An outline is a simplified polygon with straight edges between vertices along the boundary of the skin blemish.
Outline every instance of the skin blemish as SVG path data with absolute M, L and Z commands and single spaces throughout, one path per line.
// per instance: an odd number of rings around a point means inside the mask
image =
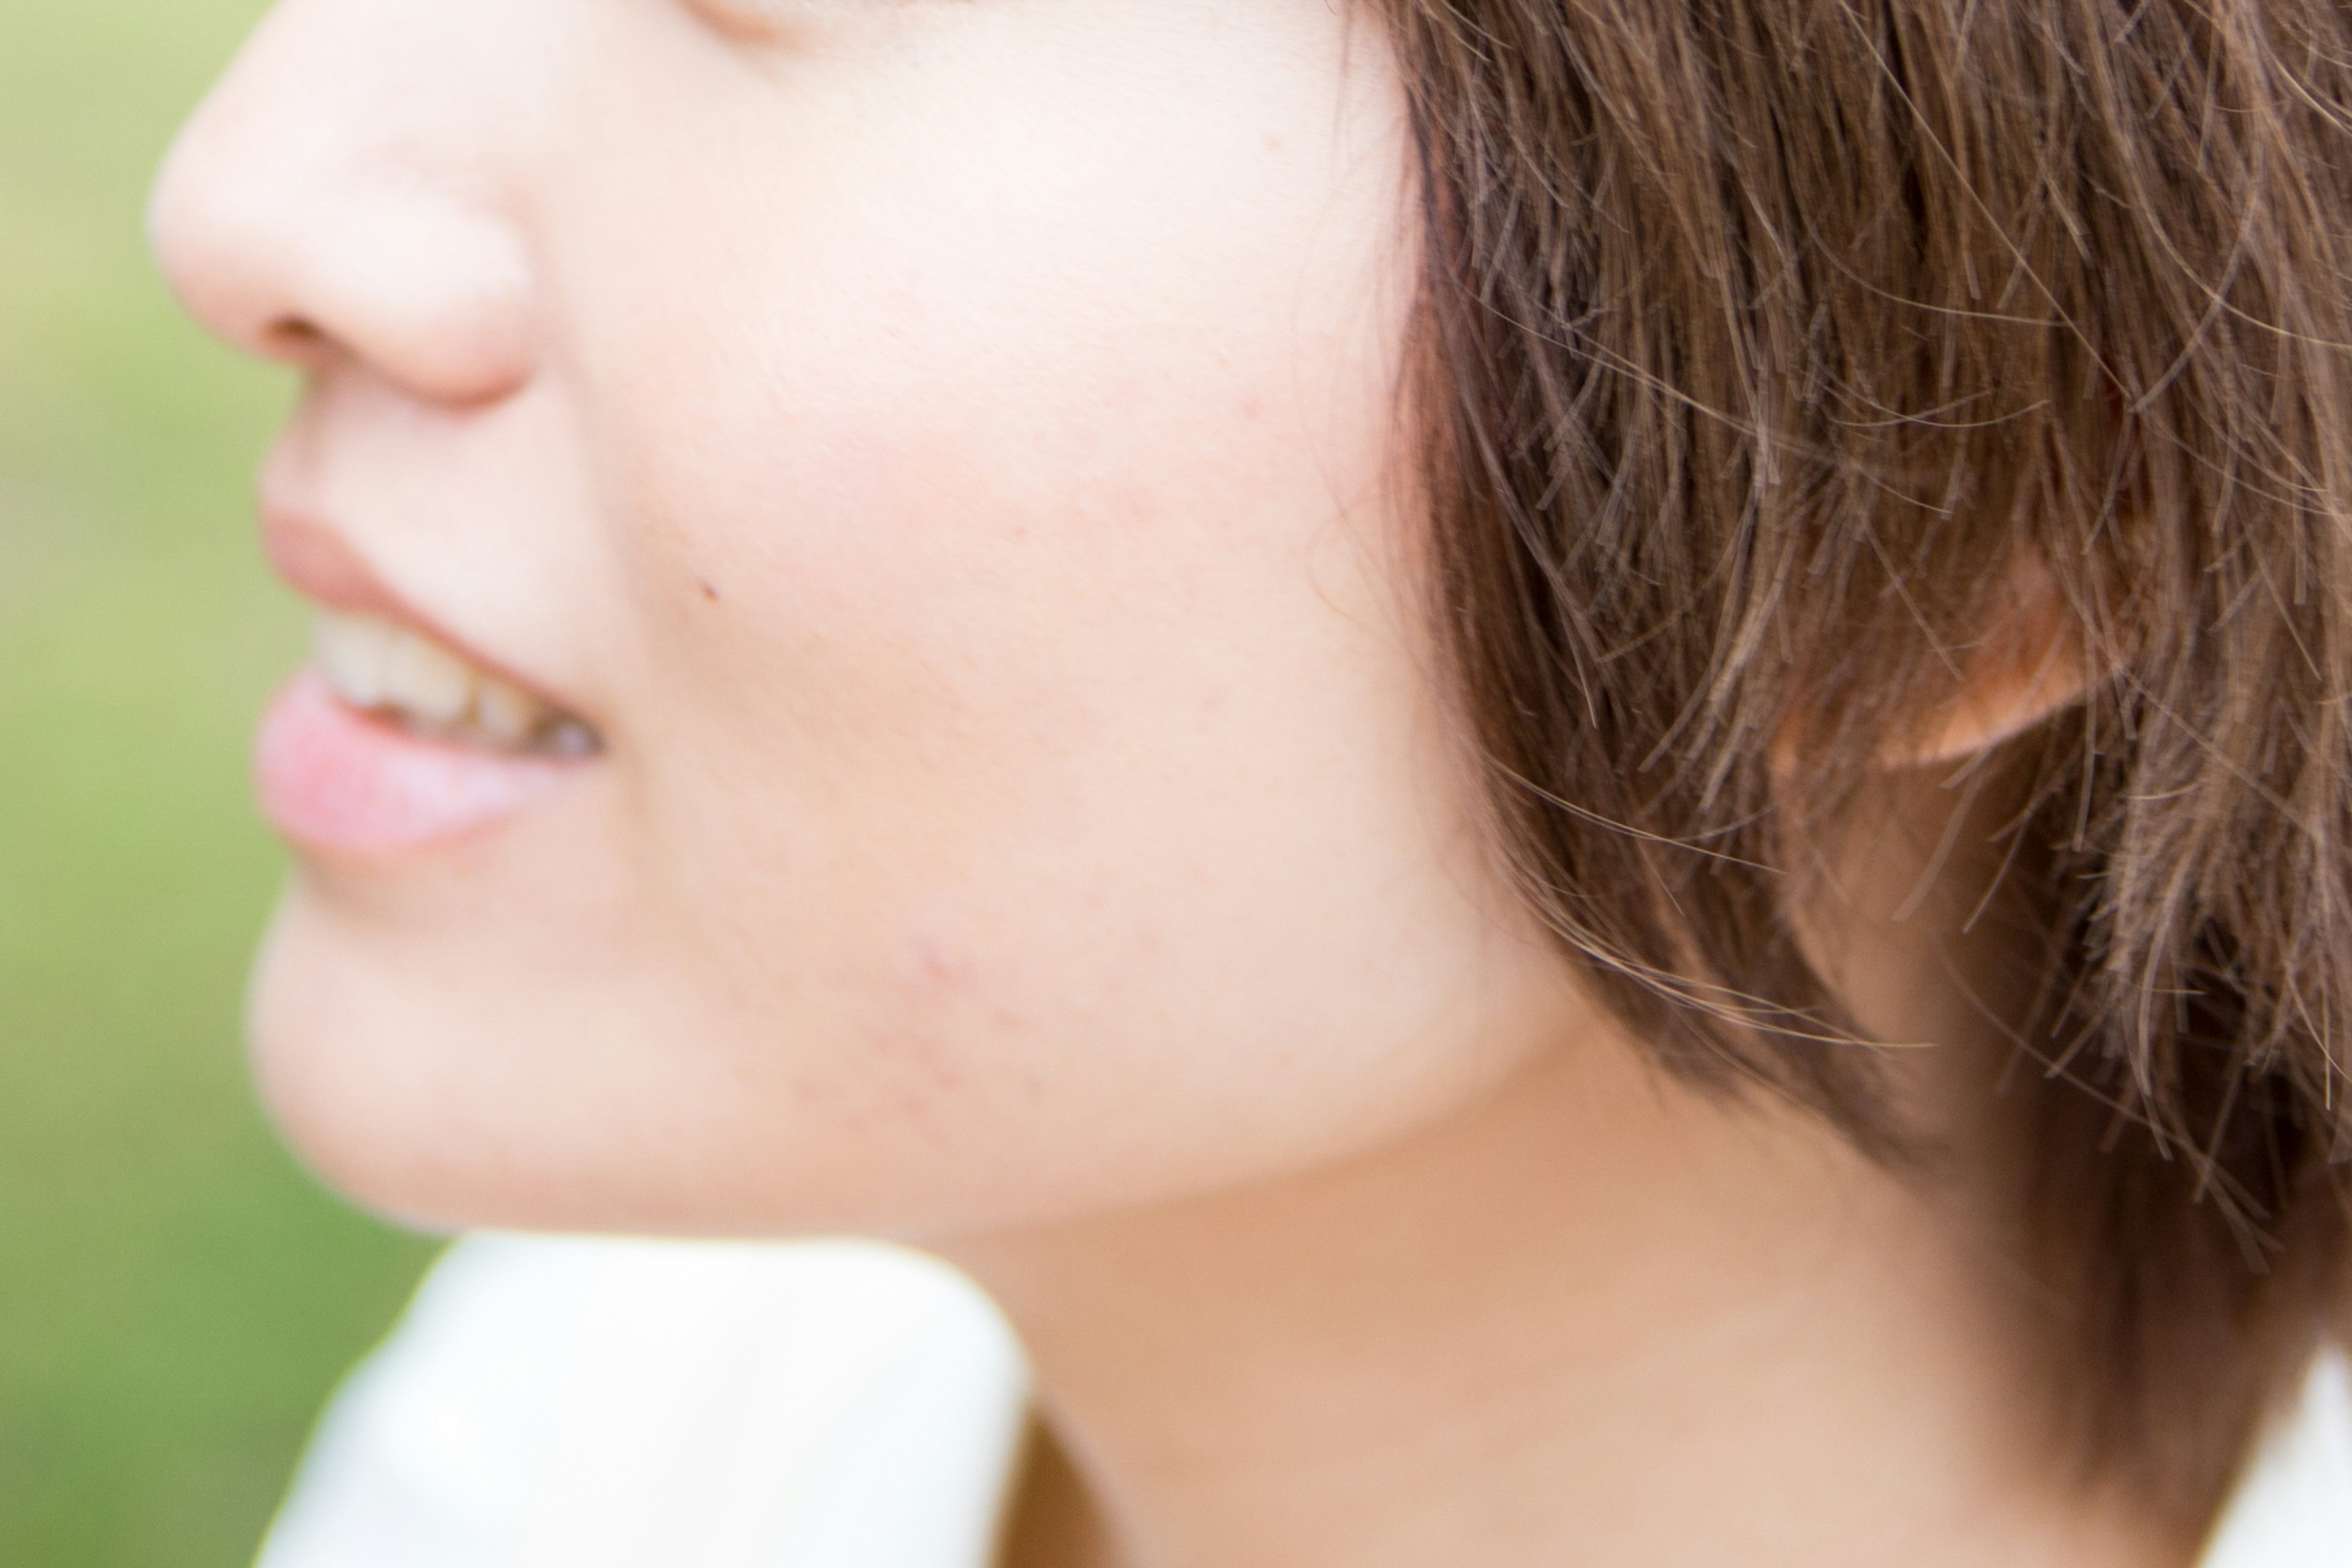
M 956 1089 L 965 1083 L 965 1075 L 956 1044 L 968 1034 L 973 1008 L 980 1005 L 978 966 L 962 944 L 930 931 L 910 933 L 890 974 L 889 1014 L 872 1036 L 876 1052 L 908 1065 L 919 1081 L 933 1091 Z
M 715 603 L 720 599 L 720 593 L 709 579 L 698 577 L 697 582 L 703 597 L 708 601 Z
M 908 988 L 924 995 L 939 997 L 969 991 L 973 987 L 976 976 L 974 965 L 967 954 L 940 938 L 926 934 L 915 937 L 909 942 L 902 976 Z

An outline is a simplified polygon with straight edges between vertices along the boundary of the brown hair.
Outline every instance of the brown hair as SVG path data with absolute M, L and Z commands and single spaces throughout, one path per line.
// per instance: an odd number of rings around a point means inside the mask
M 1390 0 L 1414 95 L 1427 217 L 1426 404 L 1446 629 L 1515 869 L 1550 927 L 1673 1069 L 1705 1084 L 1764 1083 L 1821 1111 L 1874 1153 L 1900 1158 L 1907 1139 L 1843 1015 L 1796 938 L 1789 876 L 1822 811 L 1850 799 L 1874 758 L 1934 710 L 2021 570 L 2047 574 L 2101 678 L 2084 700 L 2000 749 L 2003 868 L 2046 963 L 2008 1014 L 2019 1045 L 2063 1088 L 2011 1095 L 2031 1155 L 2029 1226 L 2044 1280 L 2064 1294 L 2084 1455 L 2192 1522 L 2210 1514 L 2242 1448 L 2342 1300 L 2352 1010 L 2352 12 L 2326 0 Z M 1772 750 L 1799 707 L 1807 714 L 1793 788 Z

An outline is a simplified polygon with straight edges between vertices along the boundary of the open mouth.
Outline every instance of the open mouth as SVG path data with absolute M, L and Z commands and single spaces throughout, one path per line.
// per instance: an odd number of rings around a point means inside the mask
M 321 609 L 310 664 L 287 684 L 266 713 L 256 742 L 256 782 L 263 815 L 282 836 L 305 851 L 343 861 L 371 861 L 475 837 L 519 816 L 590 771 L 604 751 L 602 738 L 586 721 L 397 621 L 360 612 Z
M 322 609 L 318 613 L 313 643 L 313 666 L 342 702 L 395 723 L 419 737 L 510 755 L 578 760 L 601 751 L 601 739 L 584 721 L 476 666 L 447 647 L 391 620 L 346 611 Z

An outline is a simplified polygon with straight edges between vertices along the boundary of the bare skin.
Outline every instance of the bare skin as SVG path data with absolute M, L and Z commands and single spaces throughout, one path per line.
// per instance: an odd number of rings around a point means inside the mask
M 975 1239 L 948 1250 L 1011 1307 L 1039 1364 L 1045 1415 L 1004 1539 L 1003 1568 L 1503 1563 L 2179 1568 L 2200 1543 L 2116 1491 L 2085 1489 L 2054 1436 L 2050 1347 L 2060 1308 L 2036 1289 L 2000 1217 L 2017 1207 L 1992 1100 L 2007 1047 L 1980 1007 L 1998 990 L 2003 930 L 1978 904 L 1992 874 L 1989 814 L 1946 786 L 1955 763 L 2077 697 L 2081 672 L 2072 651 L 2026 647 L 2058 624 L 2040 599 L 2021 595 L 2018 628 L 1998 628 L 1922 747 L 1888 757 L 1885 784 L 1863 803 L 1837 876 L 1813 901 L 1811 947 L 1874 1037 L 1922 1044 L 1900 1064 L 1907 1099 L 1950 1154 L 1930 1179 L 1896 1177 L 1783 1107 L 1704 1100 L 1640 1063 L 1639 1046 L 1601 1023 L 1543 1066 L 1416 1138 L 1306 1180 L 1039 1233 Z
M 1047 1419 L 1068 1458 L 1040 1465 L 1005 1559 L 1009 1565 L 1400 1565 L 1445 1563 L 2034 1564 L 2140 1568 L 2189 1562 L 2192 1550 L 2109 1500 L 2084 1499 L 2035 1434 L 2042 1391 L 2028 1334 L 2032 1298 L 1991 1288 L 2000 1271 L 1952 1205 L 1932 1205 L 1790 1119 L 1707 1107 L 1635 1069 L 1612 1043 L 1530 1079 L 1405 1145 L 1297 1183 L 949 1250 L 1006 1302 L 1037 1361 Z M 1591 1202 L 1593 1162 L 1612 1172 L 1611 1200 Z

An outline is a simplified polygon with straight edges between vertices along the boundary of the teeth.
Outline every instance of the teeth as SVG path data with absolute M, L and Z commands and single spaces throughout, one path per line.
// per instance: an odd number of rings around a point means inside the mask
M 446 648 L 388 621 L 343 612 L 321 611 L 314 636 L 314 663 L 337 695 L 354 706 L 391 713 L 420 729 L 497 749 L 581 757 L 595 752 L 599 742 L 590 727 L 504 680 L 479 670 Z
M 476 684 L 474 673 L 467 664 L 439 647 L 404 631 L 395 634 L 384 663 L 383 692 L 386 702 L 431 725 L 448 725 L 465 715 L 473 702 Z
M 384 670 L 395 628 L 387 622 L 334 612 L 320 612 L 314 631 L 314 660 L 331 685 L 349 702 L 363 708 L 376 707 L 385 700 Z
M 476 714 L 480 726 L 491 738 L 505 745 L 519 745 L 529 740 L 547 717 L 547 708 L 535 698 L 499 679 L 485 677 L 480 679 L 475 693 Z

